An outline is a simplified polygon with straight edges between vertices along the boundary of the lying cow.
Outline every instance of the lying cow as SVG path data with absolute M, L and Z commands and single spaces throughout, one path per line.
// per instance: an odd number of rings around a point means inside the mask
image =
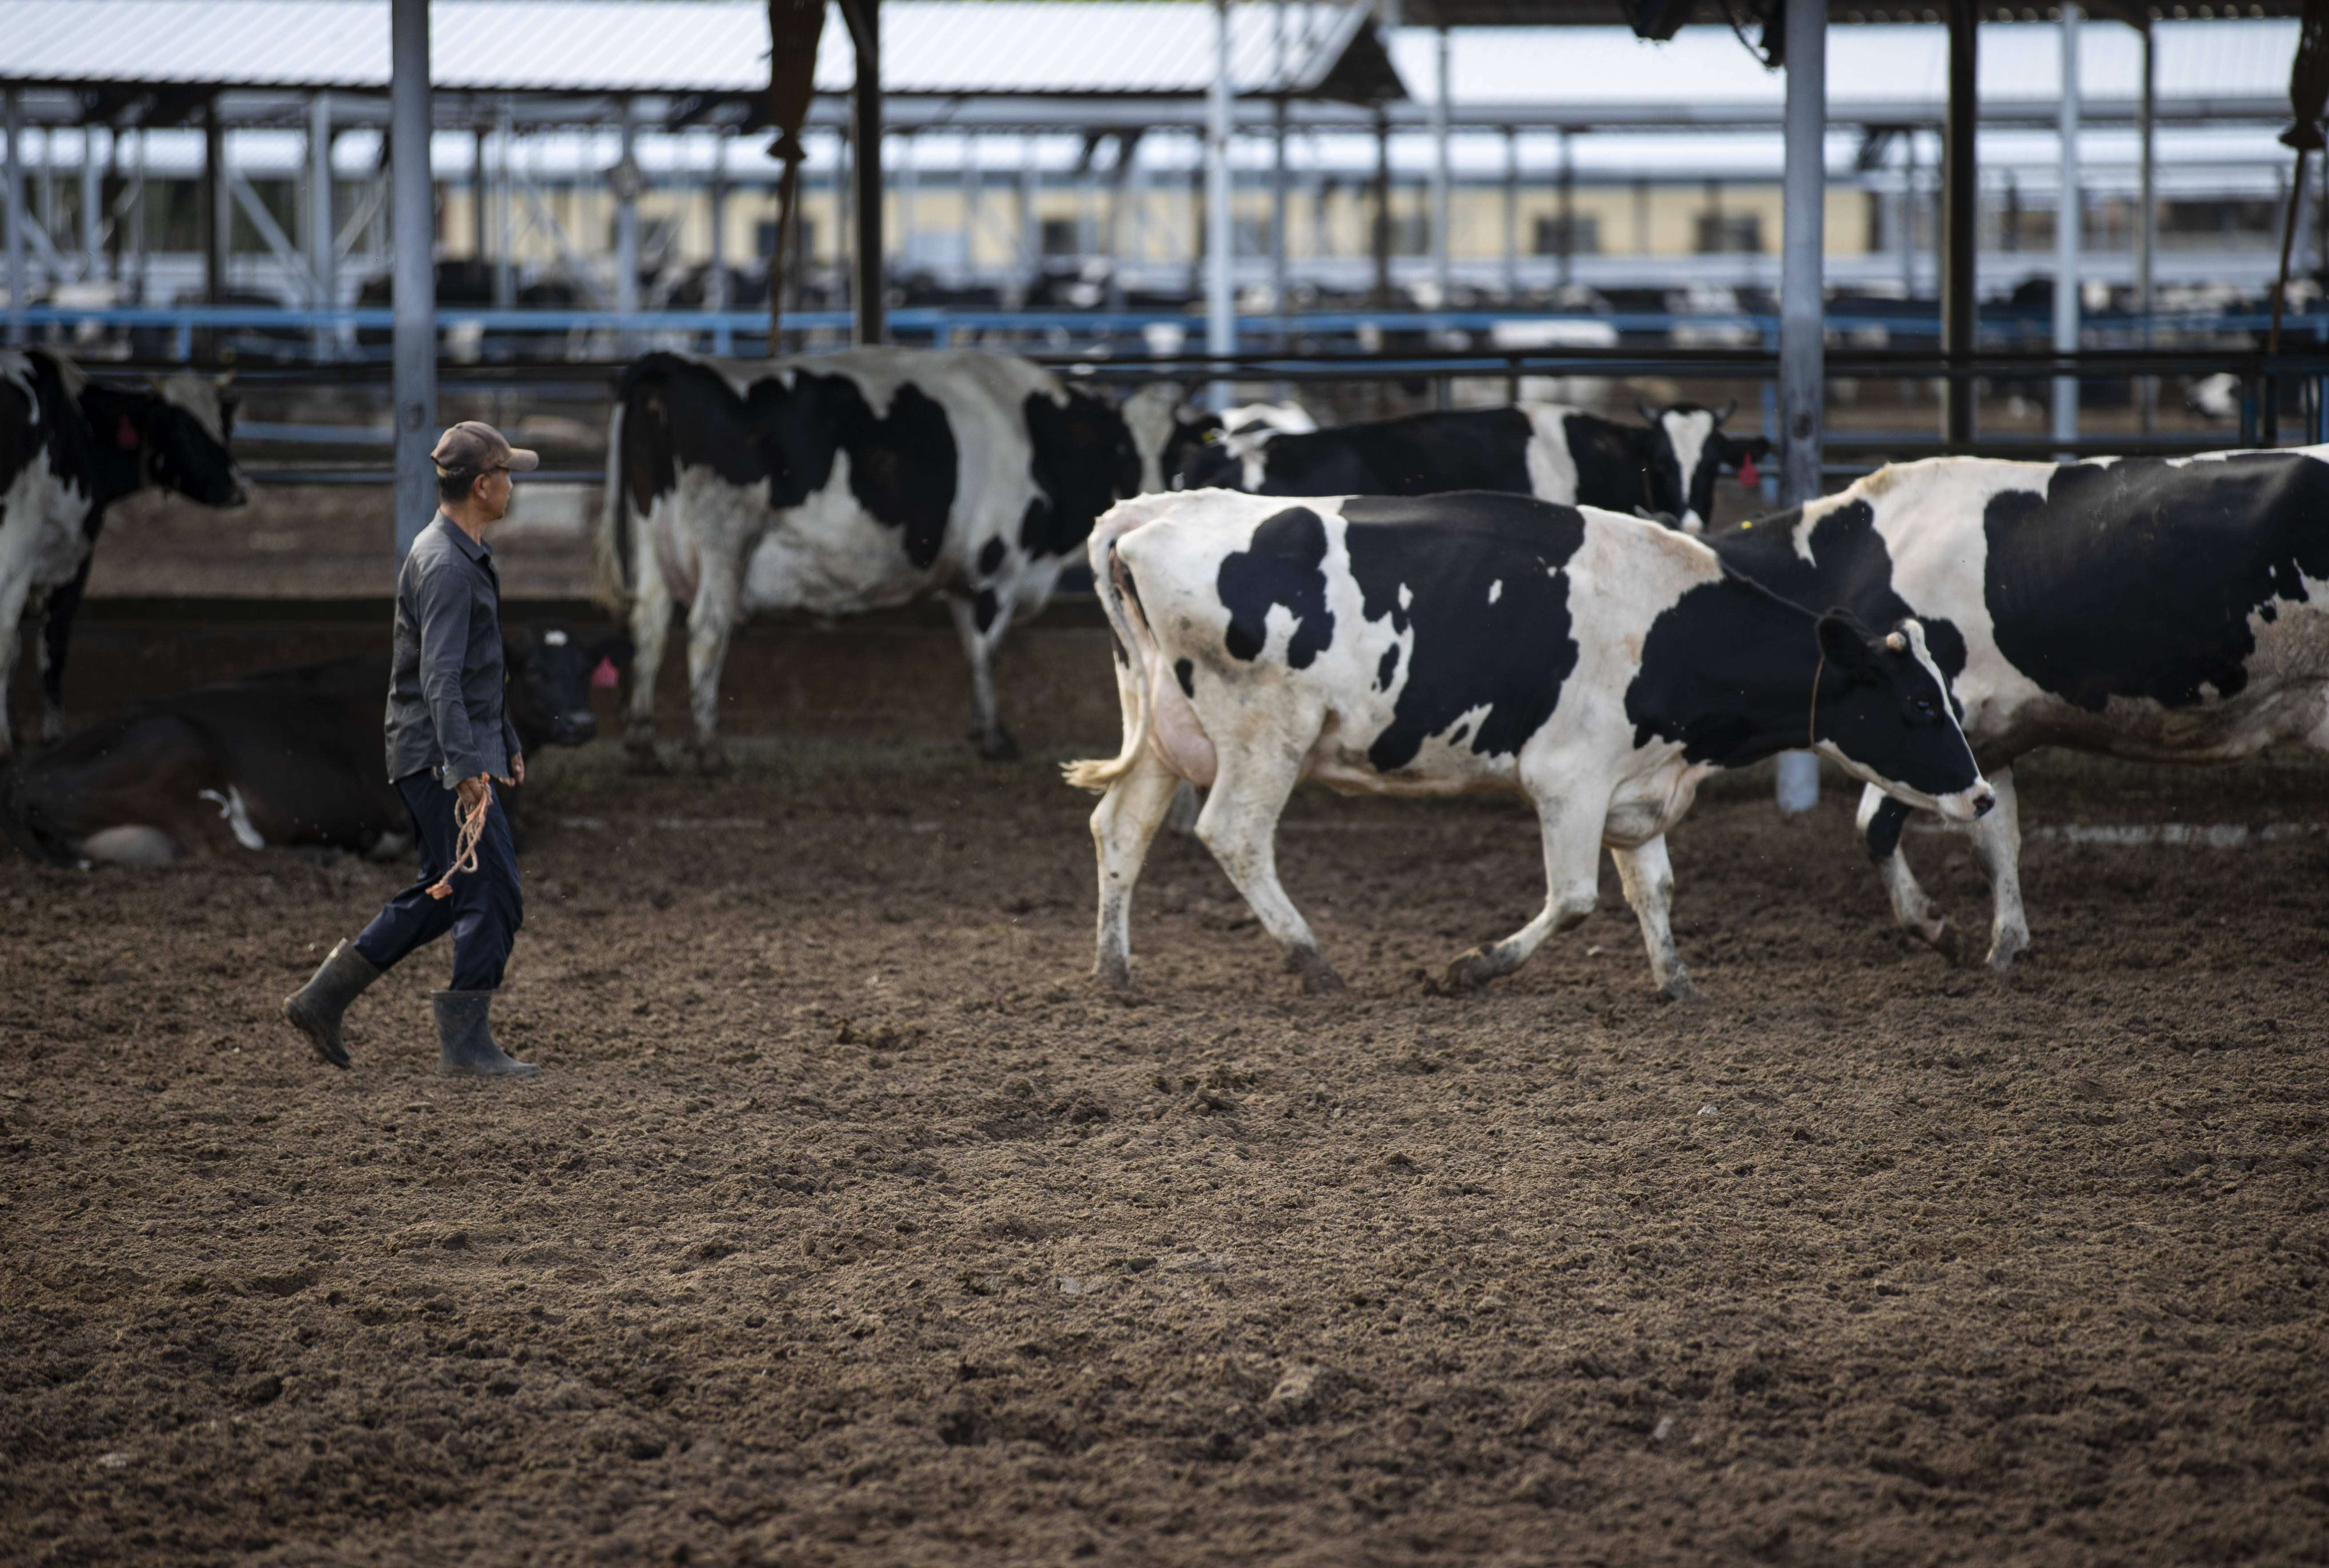
M 135 392 L 89 380 L 72 362 L 50 350 L 0 351 L 0 694 L 11 688 L 24 622 L 45 618 L 42 647 L 44 708 L 42 739 L 54 741 L 62 735 L 61 682 L 71 626 L 90 573 L 95 540 L 111 503 L 153 484 L 212 506 L 241 505 L 247 497 L 228 448 L 233 408 L 222 378 L 176 374 Z M 0 761 L 14 749 L 5 702 L 0 700 Z
M 148 865 L 283 848 L 332 849 L 391 859 L 410 848 L 410 820 L 383 769 L 382 717 L 387 675 L 379 659 L 357 657 L 268 673 L 147 702 L 0 771 L 0 831 L 30 858 L 61 864 L 97 862 Z M 592 684 L 613 686 L 628 643 L 617 637 L 587 647 L 561 627 L 514 631 L 504 637 L 510 717 L 523 749 L 586 744 L 597 732 L 588 697 Z
M 1551 404 L 1416 414 L 1298 434 L 1265 424 L 1175 446 L 1174 489 L 1213 486 L 1280 496 L 1353 494 L 1411 496 L 1474 490 L 1509 492 L 1555 502 L 1659 514 L 1688 532 L 1698 533 L 1712 512 L 1715 484 L 1721 472 L 1737 470 L 1745 484 L 1756 483 L 1755 461 L 1768 455 L 1768 439 L 1732 437 L 1721 428 L 1736 407 L 1735 400 L 1718 411 L 1683 402 L 1655 413 L 1642 405 L 1643 425 L 1630 425 Z
M 1158 446 L 1171 432 L 1170 388 L 1137 394 L 1122 410 L 1022 360 L 976 352 L 878 347 L 748 366 L 653 353 L 627 371 L 614 403 L 598 559 L 600 592 L 613 603 L 628 602 L 636 652 L 627 739 L 636 768 L 654 770 L 653 689 L 674 602 L 688 604 L 688 654 L 693 748 L 704 772 L 724 767 L 717 737 L 718 681 L 731 628 L 754 609 L 798 609 L 838 616 L 943 595 L 971 662 L 979 753 L 992 758 L 1016 755 L 995 703 L 991 661 L 1008 626 L 1040 611 L 1102 509 L 1159 478 Z
M 1710 541 L 1727 564 L 1789 598 L 1841 606 L 1864 618 L 1919 617 L 1962 711 L 1963 726 L 2002 807 L 1972 827 L 1977 856 L 1994 889 L 1988 962 L 2004 969 L 2030 944 L 2018 879 L 2020 833 L 2011 765 L 2024 752 L 2051 745 L 2145 763 L 2230 764 L 2285 742 L 2329 752 L 2329 446 L 2172 459 L 2101 459 L 2068 465 L 1955 457 L 1885 466 L 1835 495 L 1717 534 Z M 1899 854 L 1906 805 L 1872 793 L 1863 799 L 1860 823 L 1902 927 L 1947 950 L 1955 937 Z
M 1274 828 L 1292 788 L 1306 775 L 1344 792 L 1436 796 L 1502 786 L 1533 803 L 1542 831 L 1549 895 L 1542 913 L 1513 935 L 1454 960 L 1447 981 L 1468 986 L 1513 971 L 1551 933 L 1576 925 L 1596 906 L 1598 847 L 1608 844 L 1641 925 L 1656 983 L 1671 997 L 1693 994 L 1667 920 L 1672 878 L 1662 834 L 1688 810 L 1702 778 L 1806 743 L 1895 797 L 1962 819 L 1991 804 L 1915 620 L 1872 638 L 1843 616 L 1815 615 L 1728 570 L 1706 546 L 1644 521 L 1505 495 L 1287 501 L 1218 492 L 1141 499 L 1112 509 L 1091 537 L 1092 568 L 1116 638 L 1126 739 L 1117 758 L 1070 765 L 1069 781 L 1106 794 L 1091 819 L 1098 865 L 1098 973 L 1115 985 L 1128 983 L 1128 903 L 1147 848 L 1181 780 L 1212 787 L 1196 830 L 1312 991 L 1341 984 L 1277 879 Z

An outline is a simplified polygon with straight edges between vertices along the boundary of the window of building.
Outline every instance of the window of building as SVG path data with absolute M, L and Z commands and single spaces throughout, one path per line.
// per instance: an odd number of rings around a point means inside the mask
M 1533 255 L 1545 256 L 1600 254 L 1601 246 L 1598 217 L 1579 214 L 1565 221 L 1559 216 L 1539 216 L 1533 222 Z
M 1715 211 L 1702 211 L 1695 216 L 1695 250 L 1700 254 L 1759 254 L 1765 251 L 1759 214 Z
M 2274 199 L 2228 198 L 2167 201 L 2161 205 L 2159 222 L 2160 244 L 2164 248 L 2190 248 L 2220 245 L 2246 249 L 2276 244 L 2279 234 L 2281 203 Z
M 1040 225 L 1040 247 L 1042 255 L 1048 258 L 1075 257 L 1082 254 L 1079 221 L 1072 218 L 1043 218 Z

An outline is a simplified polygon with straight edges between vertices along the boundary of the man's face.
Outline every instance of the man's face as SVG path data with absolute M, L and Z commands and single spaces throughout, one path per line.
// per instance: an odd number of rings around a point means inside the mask
M 472 493 L 486 521 L 497 521 L 504 516 L 514 491 L 514 483 L 507 469 L 496 467 L 484 472 L 474 484 Z

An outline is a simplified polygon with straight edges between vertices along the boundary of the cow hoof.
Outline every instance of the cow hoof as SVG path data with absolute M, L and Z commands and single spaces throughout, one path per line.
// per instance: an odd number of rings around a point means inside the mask
M 1966 957 L 1957 927 L 1941 922 L 1924 940 L 1952 967 L 1963 967 Z
M 2000 934 L 1995 938 L 1987 956 L 1988 966 L 1994 971 L 2003 972 L 2010 969 L 2018 959 L 2029 952 L 2029 942 L 2026 933 L 2013 932 Z
M 982 760 L 992 762 L 1014 762 L 1021 759 L 1022 752 L 1014 738 L 1006 731 L 998 730 L 993 737 L 976 736 L 978 754 Z
M 661 758 L 652 742 L 632 742 L 626 745 L 626 769 L 633 775 L 659 776 L 667 775 L 669 770 Z
M 1344 993 L 1347 989 L 1344 983 L 1331 968 L 1322 966 L 1315 970 L 1305 970 L 1301 975 L 1303 990 L 1306 995 L 1336 995 Z
M 1439 982 L 1441 994 L 1461 994 L 1479 990 L 1493 975 L 1484 950 L 1476 948 L 1460 955 L 1449 962 Z
M 1128 962 L 1118 960 L 1112 962 L 1102 962 L 1095 967 L 1094 975 L 1103 986 L 1110 990 L 1122 991 L 1131 990 L 1132 977 Z
M 1661 994 L 1664 1000 L 1674 1002 L 1686 1002 L 1701 1000 L 1702 992 L 1685 974 L 1673 979 L 1661 988 Z
M 696 763 L 699 775 L 705 778 L 726 777 L 732 770 L 731 765 L 721 749 L 715 746 L 697 748 Z

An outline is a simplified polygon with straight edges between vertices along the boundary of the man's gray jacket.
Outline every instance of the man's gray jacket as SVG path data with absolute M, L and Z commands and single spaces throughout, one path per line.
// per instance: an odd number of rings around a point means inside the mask
M 394 624 L 391 676 L 385 713 L 387 767 L 391 782 L 422 771 L 433 774 L 448 790 L 481 773 L 505 779 L 520 744 L 505 715 L 504 651 L 498 622 L 498 582 L 489 547 L 473 540 L 440 511 L 415 541 L 400 572 Z

